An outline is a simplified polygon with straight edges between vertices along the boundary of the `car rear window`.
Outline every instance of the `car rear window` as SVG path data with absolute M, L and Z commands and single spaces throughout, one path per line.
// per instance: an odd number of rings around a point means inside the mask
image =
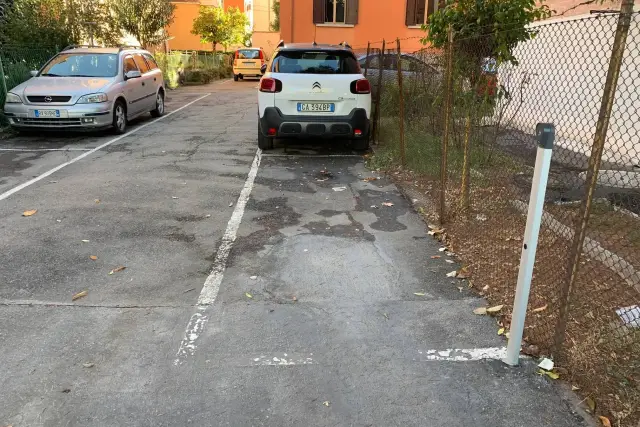
M 236 55 L 237 59 L 260 59 L 260 50 L 241 49 L 242 50 L 238 50 Z
M 282 73 L 305 74 L 360 74 L 360 68 L 356 59 L 350 52 L 344 51 L 328 51 L 324 50 L 320 51 L 307 50 L 303 51 L 295 51 L 280 51 L 273 60 L 271 68 L 271 72 Z

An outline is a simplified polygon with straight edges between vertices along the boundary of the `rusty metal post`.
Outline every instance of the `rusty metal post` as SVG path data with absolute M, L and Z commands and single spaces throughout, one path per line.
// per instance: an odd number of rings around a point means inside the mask
M 397 65 L 398 77 L 399 99 L 399 126 L 400 148 L 401 165 L 404 169 L 406 166 L 406 151 L 404 129 L 404 125 L 405 119 L 404 114 L 403 81 L 402 67 L 401 56 L 401 47 L 400 40 L 398 37 L 397 42 Z
M 439 219 L 440 223 L 444 225 L 446 213 L 446 196 L 447 174 L 447 155 L 449 142 L 450 124 L 450 119 L 452 107 L 452 99 L 451 94 L 452 90 L 453 62 L 453 32 L 451 24 L 448 29 L 447 60 L 445 93 L 444 100 L 444 127 L 442 141 L 441 155 L 440 178 L 441 182 Z
M 371 51 L 370 42 L 368 42 L 367 47 L 367 52 L 365 62 L 364 77 L 367 78 L 368 71 L 370 63 L 370 55 Z
M 570 297 L 577 279 L 583 246 L 586 235 L 592 204 L 605 143 L 622 63 L 634 5 L 634 0 L 623 0 L 619 16 L 607 74 L 605 82 L 599 114 L 585 182 L 586 189 L 581 205 L 574 238 L 572 242 L 566 280 L 561 289 L 559 318 L 556 329 L 553 351 L 555 355 L 561 356 L 565 336 L 567 327 Z
M 380 109 L 380 98 L 382 89 L 383 73 L 383 63 L 385 48 L 385 40 L 383 39 L 382 43 L 382 47 L 379 54 L 379 72 L 378 77 L 377 88 L 375 96 L 375 112 L 373 126 L 373 130 L 372 135 L 374 144 L 377 140 L 379 131 Z

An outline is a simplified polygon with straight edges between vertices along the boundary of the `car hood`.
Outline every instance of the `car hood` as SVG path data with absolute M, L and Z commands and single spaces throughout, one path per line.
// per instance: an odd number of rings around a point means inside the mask
M 114 82 L 115 78 L 100 78 L 78 77 L 34 77 L 12 89 L 11 92 L 24 96 L 35 95 L 66 95 L 75 97 L 93 93 L 101 92 L 105 87 Z

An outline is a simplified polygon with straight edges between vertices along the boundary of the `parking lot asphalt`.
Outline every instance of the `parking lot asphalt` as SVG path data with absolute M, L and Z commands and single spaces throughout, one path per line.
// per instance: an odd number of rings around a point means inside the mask
M 334 142 L 282 145 L 267 154 L 257 150 L 256 81 L 225 82 L 173 91 L 166 106 L 170 114 L 159 120 L 139 119 L 122 139 L 109 134 L 21 136 L 0 141 L 0 407 L 0 426 L 41 426 L 588 426 L 571 396 L 544 377 L 536 376 L 533 362 L 511 369 L 499 360 L 506 344 L 492 319 L 471 312 L 485 303 L 468 291 L 465 283 L 445 276 L 456 267 L 427 233 L 425 224 L 390 181 L 366 169 L 362 157 Z M 85 290 L 87 295 L 72 301 L 73 296 Z M 37 209 L 34 215 L 25 217 L 22 212 Z

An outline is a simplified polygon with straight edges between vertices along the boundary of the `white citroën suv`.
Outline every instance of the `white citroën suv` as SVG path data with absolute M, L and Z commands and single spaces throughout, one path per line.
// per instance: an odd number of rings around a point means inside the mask
M 10 90 L 7 95 L 4 107 L 4 112 L 12 127 L 18 130 L 43 129 L 92 129 L 111 128 L 120 135 L 126 131 L 128 121 L 145 113 L 158 117 L 164 114 L 165 89 L 163 75 L 152 55 L 147 51 L 133 47 L 106 48 L 85 46 L 69 46 L 55 56 L 39 71 L 32 71 L 32 78 Z

